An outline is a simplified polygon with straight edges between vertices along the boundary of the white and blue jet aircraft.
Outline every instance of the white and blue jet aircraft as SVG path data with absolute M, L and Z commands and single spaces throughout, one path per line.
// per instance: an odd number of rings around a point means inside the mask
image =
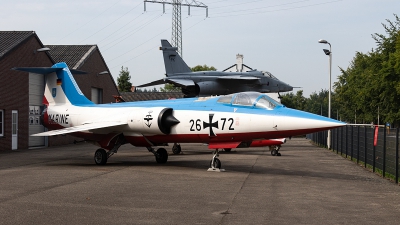
M 275 101 L 267 95 L 256 92 L 245 92 L 216 97 L 202 97 L 171 100 L 165 100 L 99 104 L 95 104 L 86 98 L 80 90 L 69 69 L 65 63 L 57 63 L 51 67 L 29 68 L 13 68 L 18 70 L 41 74 L 45 74 L 46 83 L 44 93 L 44 103 L 47 107 L 42 114 L 42 124 L 50 130 L 33 136 L 49 136 L 67 134 L 82 138 L 101 147 L 94 154 L 95 163 L 101 165 L 106 164 L 109 157 L 116 153 L 119 147 L 124 144 L 128 144 L 145 147 L 154 154 L 158 163 L 166 163 L 168 159 L 168 152 L 163 148 L 154 149 L 155 146 L 164 146 L 168 143 L 207 143 L 210 149 L 235 148 L 239 146 L 250 146 L 254 143 L 264 140 L 305 134 L 329 129 L 346 125 L 342 122 L 309 113 L 288 108 Z M 221 164 L 216 150 L 210 164 L 212 168 L 220 168 Z

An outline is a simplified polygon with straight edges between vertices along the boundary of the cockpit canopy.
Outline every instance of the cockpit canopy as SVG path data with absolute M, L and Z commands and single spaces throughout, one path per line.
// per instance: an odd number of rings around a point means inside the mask
M 271 110 L 277 107 L 278 106 L 283 106 L 282 104 L 276 101 L 270 97 L 268 95 L 256 92 L 242 92 L 240 93 L 232 94 L 219 97 L 220 98 L 216 101 L 219 103 L 223 103 L 241 106 L 250 106 L 258 108 L 262 108 L 266 109 Z
M 263 75 L 267 77 L 269 77 L 273 79 L 278 80 L 276 77 L 269 72 L 267 71 L 262 71 Z

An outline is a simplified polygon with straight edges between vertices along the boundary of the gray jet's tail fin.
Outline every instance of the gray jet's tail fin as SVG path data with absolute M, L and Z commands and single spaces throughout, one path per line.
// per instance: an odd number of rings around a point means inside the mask
M 164 51 L 163 52 L 164 61 L 166 73 L 167 76 L 172 76 L 177 73 L 179 73 L 192 72 L 192 71 L 177 52 L 177 47 L 172 47 L 170 43 L 166 40 L 161 40 L 161 45 L 160 50 Z

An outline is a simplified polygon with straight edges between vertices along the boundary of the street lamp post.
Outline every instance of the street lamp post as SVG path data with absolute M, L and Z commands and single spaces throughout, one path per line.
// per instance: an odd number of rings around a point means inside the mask
M 331 44 L 327 41 L 323 39 L 321 39 L 317 42 L 325 44 L 329 44 L 330 47 L 329 51 L 328 49 L 323 49 L 324 53 L 329 56 L 329 92 L 328 113 L 328 117 L 331 118 L 331 80 L 332 62 L 332 57 Z M 328 149 L 331 149 L 331 130 L 328 130 L 327 145 Z

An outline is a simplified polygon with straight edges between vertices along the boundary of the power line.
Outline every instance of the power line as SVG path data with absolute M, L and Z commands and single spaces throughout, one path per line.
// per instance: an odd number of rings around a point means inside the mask
M 94 17 L 90 20 L 84 24 L 68 34 L 64 36 L 63 37 L 63 38 L 59 40 L 59 42 L 63 40 L 70 35 L 74 33 L 88 24 L 92 21 L 97 18 L 104 13 L 113 7 L 118 3 L 121 1 L 121 0 L 115 3 L 111 6 L 96 16 Z
M 191 0 L 191 3 L 187 0 L 183 3 L 182 4 L 183 0 L 172 0 L 172 3 L 168 0 L 150 1 L 152 0 L 144 0 L 144 11 L 146 11 L 146 2 L 155 3 L 159 3 L 163 4 L 163 14 L 165 11 L 165 4 L 169 4 L 173 5 L 172 22 L 172 34 L 171 41 L 173 46 L 178 48 L 178 50 L 177 50 L 181 57 L 183 57 L 182 48 L 182 32 L 181 11 L 181 7 L 184 6 L 188 6 L 188 13 L 190 16 L 190 7 L 199 7 L 206 8 L 206 17 L 208 17 L 208 7 L 204 4 L 202 2 L 198 2 L 195 0 Z
M 161 34 L 165 32 L 171 28 L 169 26 L 168 28 L 164 30 L 158 34 L 152 37 L 153 38 L 146 39 L 148 40 L 135 47 L 116 57 L 110 60 L 107 61 L 110 62 L 127 54 L 137 48 L 148 42 L 157 37 Z M 132 57 L 131 61 L 133 59 Z M 130 61 L 129 59 L 128 61 Z
M 168 27 L 168 28 L 164 30 L 158 34 L 149 39 L 141 44 L 133 48 L 121 55 L 110 60 L 107 61 L 109 62 L 121 57 L 121 56 L 125 55 L 143 45 L 151 40 L 155 39 L 156 38 L 161 34 L 164 33 L 172 27 Z M 157 46 L 150 48 L 147 50 L 141 53 L 140 54 L 133 57 L 128 60 L 123 62 L 120 65 L 116 66 L 110 68 L 113 69 L 128 62 L 133 60 L 134 59 L 138 58 L 138 57 L 143 55 L 155 49 Z M 186 31 L 192 28 L 205 20 L 206 20 L 206 18 L 202 20 L 183 30 Z
M 217 18 L 226 17 L 239 16 L 250 15 L 267 13 L 274 12 L 291 10 L 296 9 L 312 7 L 322 5 L 334 3 L 339 2 L 344 0 L 334 0 L 336 1 L 332 1 L 320 3 L 306 5 L 293 7 L 288 7 L 288 8 L 272 10 L 260 11 L 257 12 L 256 10 L 264 9 L 266 8 L 277 7 L 275 6 L 268 6 L 266 7 L 256 8 L 241 10 L 233 11 L 236 12 L 244 12 L 230 15 L 223 16 L 219 16 L 209 17 L 212 18 Z M 226 14 L 231 13 L 233 12 L 222 12 L 218 13 L 213 13 L 213 15 Z M 288 4 L 282 4 L 284 5 L 293 4 L 295 3 L 286 3 Z M 282 6 L 281 5 L 277 5 L 280 6 Z M 199 15 L 194 15 L 197 16 Z
M 120 40 L 117 42 L 114 41 L 109 43 L 110 44 L 113 43 L 114 43 L 114 44 L 104 50 L 105 51 L 109 50 L 110 49 L 116 45 L 120 43 L 124 40 L 128 38 L 132 35 L 136 33 L 145 27 L 149 24 L 153 22 L 157 19 L 163 15 L 161 14 L 162 15 L 157 15 L 157 16 L 153 18 L 145 24 L 140 27 L 139 28 L 128 33 L 122 36 L 124 37 L 118 39 Z M 108 44 L 106 45 L 105 46 L 109 45 Z
M 98 44 L 109 38 L 110 36 L 114 35 L 114 34 L 122 29 L 134 21 L 139 17 L 144 14 L 142 13 L 140 14 L 136 17 L 121 27 L 117 30 L 114 30 L 116 31 L 110 33 L 110 35 L 106 36 L 106 37 L 99 41 L 98 40 Z
M 86 40 L 95 35 L 106 28 L 120 19 L 132 11 L 140 5 L 141 3 L 137 5 L 123 15 L 113 21 L 99 30 L 88 37 L 84 39 L 79 43 L 81 43 Z

